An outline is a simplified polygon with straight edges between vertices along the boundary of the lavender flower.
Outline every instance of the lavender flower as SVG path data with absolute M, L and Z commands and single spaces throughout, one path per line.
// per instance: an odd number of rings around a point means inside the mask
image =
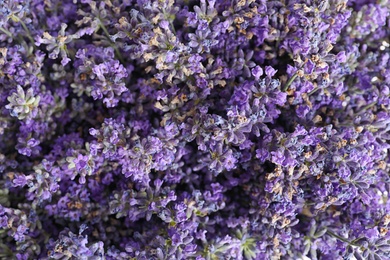
M 286 1 L 246 0 L 124 0 L 67 0 L 63 1 L 5 0 L 0 5 L 0 259 L 193 259 L 197 260 L 220 259 L 389 259 L 390 201 L 390 144 L 390 54 L 390 4 L 388 0 L 306 0 Z
M 34 96 L 34 91 L 31 87 L 25 92 L 22 87 L 18 85 L 17 87 L 17 91 L 13 93 L 7 99 L 10 103 L 4 107 L 11 111 L 11 115 L 21 120 L 25 119 L 27 117 L 34 117 L 37 113 L 37 108 L 39 104 L 40 98 L 39 96 Z
M 56 59 L 60 53 L 62 59 L 61 61 L 61 65 L 64 66 L 69 63 L 70 59 L 68 56 L 68 53 L 66 45 L 70 43 L 73 40 L 78 38 L 78 35 L 67 35 L 66 36 L 65 31 L 68 25 L 63 23 L 62 25 L 61 23 L 61 28 L 56 37 L 54 37 L 47 32 L 44 32 L 42 37 L 38 38 L 37 37 L 36 45 L 39 46 L 43 44 L 47 45 L 46 49 L 50 52 L 49 57 L 51 59 Z

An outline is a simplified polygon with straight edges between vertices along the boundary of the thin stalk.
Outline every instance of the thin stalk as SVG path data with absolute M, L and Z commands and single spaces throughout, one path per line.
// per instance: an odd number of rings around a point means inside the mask
M 171 18 L 168 12 L 168 15 L 165 11 L 164 9 L 163 11 L 163 15 L 166 20 L 170 22 L 169 23 L 171 27 L 173 33 L 176 34 L 175 28 L 174 27 L 173 22 L 175 18 L 171 19 L 169 18 Z
M 351 121 L 351 124 L 338 124 L 335 126 L 340 127 L 354 127 L 355 126 Z
M 363 107 L 358 113 L 359 114 L 371 108 L 377 104 L 377 101 L 375 101 Z
M 110 37 L 109 33 L 107 29 L 101 20 L 99 18 L 100 24 L 100 26 L 104 32 L 107 38 L 112 42 L 110 38 Z
M 176 35 L 176 31 L 172 21 L 169 22 L 171 27 L 174 34 Z
M 116 54 L 118 58 L 121 62 L 123 65 L 124 61 L 119 51 L 119 50 L 115 44 L 111 39 L 109 33 L 107 29 L 103 23 L 100 19 L 99 17 L 100 25 L 100 27 L 103 31 L 107 38 L 111 43 L 112 48 L 113 47 Z
M 0 248 L 4 249 L 5 252 L 1 253 L 0 252 L 0 257 L 5 257 L 6 260 L 8 258 L 6 257 L 11 257 L 13 256 L 13 252 L 12 251 L 6 244 L 2 243 L 0 243 Z
M 315 93 L 315 92 L 319 90 L 319 87 L 314 88 L 312 91 L 311 90 L 308 94 L 308 96 L 310 96 Z
M 351 242 L 344 238 L 336 234 L 331 231 L 327 230 L 326 234 L 327 233 L 333 237 L 338 238 L 336 239 L 340 239 L 339 240 L 351 245 L 355 246 L 357 245 L 351 244 Z
M 292 83 L 296 78 L 298 75 L 297 71 L 287 82 L 283 89 L 284 92 L 287 91 L 287 90 Z
M 6 34 L 8 37 L 13 38 L 13 37 L 12 33 L 2 27 L 0 27 L 0 31 Z
M 364 252 L 364 250 L 365 248 L 350 241 L 349 241 L 346 239 L 328 230 L 327 231 L 326 233 L 335 238 L 341 241 L 346 243 L 351 246 L 358 247 L 362 248 Z M 354 241 L 356 241 L 355 239 Z
M 19 21 L 23 28 L 26 32 L 27 33 L 27 37 L 31 42 L 32 43 L 34 48 L 36 48 L 36 46 L 35 46 L 33 37 L 32 37 L 30 32 L 25 23 L 21 20 L 19 20 Z

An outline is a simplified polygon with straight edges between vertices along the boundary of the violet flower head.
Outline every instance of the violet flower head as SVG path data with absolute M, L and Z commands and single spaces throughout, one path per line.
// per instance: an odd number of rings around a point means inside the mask
M 143 260 L 276 259 L 390 259 L 390 133 L 390 0 L 297 0 L 291 1 L 241 0 L 102 0 L 0 1 L 0 259 L 138 259 Z
M 58 58 L 59 53 L 60 54 L 62 59 L 61 61 L 61 65 L 64 66 L 70 62 L 70 58 L 68 57 L 67 44 L 68 44 L 73 40 L 78 38 L 78 36 L 73 34 L 74 35 L 68 35 L 64 32 L 68 26 L 67 24 L 63 23 L 62 25 L 61 23 L 61 28 L 57 36 L 53 36 L 48 33 L 49 32 L 44 32 L 42 37 L 38 37 L 36 41 L 36 45 L 39 46 L 43 44 L 47 45 L 46 50 L 50 52 L 48 57 L 51 59 L 55 59 Z
M 15 92 L 12 93 L 7 99 L 10 103 L 4 107 L 10 111 L 11 116 L 16 117 L 21 120 L 22 120 L 28 117 L 34 117 L 37 113 L 37 109 L 40 100 L 40 96 L 34 96 L 34 91 L 31 87 L 26 91 L 19 85 L 18 85 Z

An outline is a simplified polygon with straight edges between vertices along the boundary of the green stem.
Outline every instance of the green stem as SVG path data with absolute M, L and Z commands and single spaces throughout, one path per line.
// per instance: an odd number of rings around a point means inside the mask
M 287 90 L 292 83 L 296 78 L 298 75 L 297 71 L 287 82 L 283 89 L 284 92 L 287 91 Z
M 13 38 L 12 34 L 10 34 L 12 33 L 2 27 L 0 27 L 0 31 L 6 34 L 8 37 Z
M 99 17 L 100 25 L 100 26 L 108 39 L 111 41 L 109 42 L 112 42 L 110 38 L 110 37 L 109 33 L 107 29 L 103 23 L 100 19 Z
M 119 50 L 113 41 L 111 40 L 110 35 L 107 29 L 99 17 L 100 25 L 100 26 L 107 38 L 110 42 L 112 44 L 109 44 L 113 47 L 116 54 L 118 58 L 121 62 L 123 65 L 124 61 L 119 51 Z
M 308 94 L 308 96 L 310 96 L 315 93 L 315 92 L 319 90 L 319 87 L 314 88 L 312 91 L 311 90 Z
M 12 251 L 6 244 L 2 243 L 0 244 L 0 248 L 4 249 L 6 251 L 2 253 L 0 253 L 0 257 L 9 257 L 13 256 L 13 252 Z
M 170 21 L 171 29 L 172 27 L 172 31 L 176 36 L 176 31 L 172 21 Z
M 377 101 L 375 101 L 363 107 L 358 113 L 359 114 L 371 108 L 377 104 Z
M 360 247 L 360 246 L 352 242 L 351 242 L 344 238 L 328 230 L 327 231 L 326 233 L 335 238 L 341 241 L 346 243 L 351 246 Z
M 355 127 L 355 125 L 351 123 L 352 124 L 347 124 L 343 123 L 345 124 L 338 124 L 335 126 L 340 127 Z
M 30 32 L 25 23 L 21 20 L 18 21 L 21 23 L 21 24 L 24 30 L 26 31 L 27 37 L 31 42 L 34 48 L 36 48 L 36 46 L 35 46 L 33 37 L 32 37 Z

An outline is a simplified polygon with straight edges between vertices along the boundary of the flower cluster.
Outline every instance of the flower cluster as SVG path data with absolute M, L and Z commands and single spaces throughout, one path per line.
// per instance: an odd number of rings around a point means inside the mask
M 390 0 L 124 0 L 5 0 L 0 2 L 0 259 L 156 259 L 160 260 L 263 259 L 390 259 Z

